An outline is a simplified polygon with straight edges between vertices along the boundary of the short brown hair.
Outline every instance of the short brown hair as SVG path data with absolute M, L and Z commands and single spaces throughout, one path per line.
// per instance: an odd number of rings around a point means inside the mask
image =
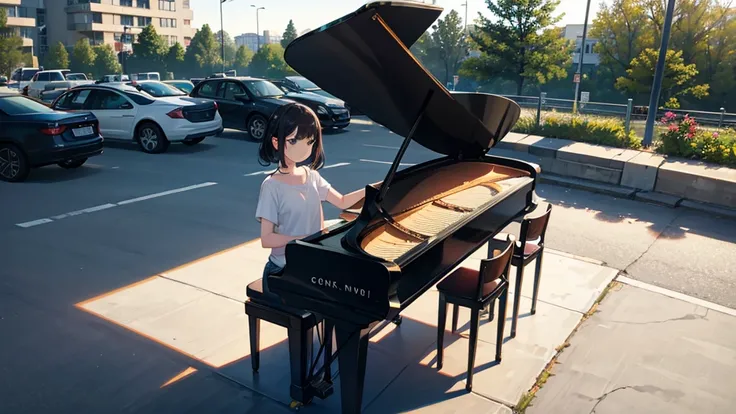
M 296 103 L 288 103 L 277 109 L 269 119 L 264 137 L 259 149 L 259 162 L 265 166 L 276 164 L 280 167 L 285 165 L 284 150 L 286 137 L 297 131 L 296 140 L 314 138 L 315 140 L 309 162 L 310 169 L 320 169 L 324 164 L 325 158 L 322 143 L 322 137 L 321 126 L 318 118 L 312 109 L 302 104 Z M 273 148 L 272 137 L 277 137 L 278 148 Z

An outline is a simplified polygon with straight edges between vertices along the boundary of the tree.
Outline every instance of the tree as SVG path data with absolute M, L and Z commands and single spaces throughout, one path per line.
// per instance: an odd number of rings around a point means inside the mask
M 126 68 L 130 73 L 152 71 L 163 72 L 165 69 L 165 60 L 169 49 L 164 38 L 158 35 L 153 25 L 148 25 L 142 29 L 141 33 L 137 36 L 136 41 L 132 46 L 134 52 L 126 62 Z
M 292 20 L 290 19 L 288 24 L 282 37 L 281 44 L 284 49 L 297 37 L 297 32 L 294 24 Z
M 22 47 L 23 41 L 21 37 L 16 35 L 12 28 L 7 27 L 7 8 L 0 8 L 0 73 L 10 76 L 12 71 L 20 64 L 24 61 L 24 56 L 22 52 Z
M 225 66 L 228 67 L 232 66 L 234 61 L 237 48 L 236 44 L 227 32 L 224 32 L 224 56 Z M 221 49 L 221 33 L 219 30 L 215 35 L 218 47 L 218 53 L 222 56 Z
M 111 45 L 107 44 L 94 47 L 95 56 L 94 67 L 94 74 L 96 78 L 100 78 L 105 75 L 121 73 L 122 69 L 119 63 L 115 52 Z
M 253 58 L 254 54 L 250 49 L 244 46 L 240 46 L 237 51 L 235 57 L 233 64 L 234 69 L 240 74 L 244 74 L 248 72 L 248 68 Z
M 194 73 L 191 74 L 206 75 L 210 75 L 214 72 L 216 67 L 221 65 L 219 45 L 209 25 L 204 24 L 201 29 L 197 30 L 188 47 L 185 56 L 185 63 L 188 69 Z
M 93 72 L 95 68 L 95 63 L 96 57 L 95 52 L 92 47 L 91 47 L 87 38 L 81 38 L 76 42 L 72 52 L 72 60 L 69 68 L 74 72 L 89 74 Z
M 166 58 L 166 67 L 168 72 L 173 72 L 175 77 L 178 76 L 180 71 L 183 71 L 184 67 L 185 55 L 185 51 L 182 45 L 177 42 L 169 48 Z
M 665 69 L 662 82 L 662 90 L 660 100 L 664 102 L 664 106 L 671 108 L 679 108 L 679 102 L 677 97 L 684 95 L 691 95 L 699 99 L 708 95 L 709 84 L 696 85 L 693 81 L 698 72 L 694 64 L 685 65 L 682 51 L 667 50 L 665 62 Z M 650 95 L 656 64 L 658 59 L 659 51 L 648 47 L 639 56 L 633 59 L 625 77 L 619 77 L 616 82 L 617 88 L 636 94 Z
M 560 29 L 551 27 L 562 18 L 552 16 L 559 3 L 559 0 L 486 0 L 486 5 L 495 18 L 491 20 L 479 13 L 477 30 L 470 32 L 470 36 L 481 52 L 481 57 L 468 59 L 463 64 L 462 75 L 471 77 L 481 81 L 487 81 L 495 76 L 514 81 L 517 87 L 516 93 L 521 96 L 525 82 L 530 81 L 543 84 L 551 79 L 566 77 L 566 69 L 571 63 L 571 48 L 568 41 L 561 36 Z
M 262 46 L 260 50 L 254 55 L 249 66 L 249 73 L 254 76 L 258 76 L 272 78 L 277 78 L 294 74 L 296 73 L 286 63 L 283 58 L 284 52 L 284 48 L 279 44 L 267 44 Z
M 441 19 L 432 27 L 433 31 L 431 35 L 432 42 L 429 47 L 436 50 L 430 50 L 430 54 L 434 54 L 438 60 L 439 65 L 438 78 L 446 85 L 458 71 L 464 58 L 468 56 L 468 48 L 467 41 L 462 21 L 459 15 L 455 10 L 451 10 L 449 14 L 443 19 Z
M 55 43 L 57 44 L 52 45 L 49 49 L 48 53 L 45 58 L 44 65 L 44 69 L 65 69 L 69 68 L 69 55 L 67 51 L 65 46 L 60 42 Z

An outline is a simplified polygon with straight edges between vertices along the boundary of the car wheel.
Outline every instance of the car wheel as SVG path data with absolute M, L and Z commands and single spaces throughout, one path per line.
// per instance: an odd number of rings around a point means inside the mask
M 24 153 L 15 146 L 10 144 L 0 144 L 0 179 L 9 182 L 19 182 L 26 179 L 30 171 L 30 166 Z
M 143 123 L 137 128 L 136 139 L 142 151 L 152 154 L 156 154 L 165 152 L 169 146 L 169 142 L 158 125 L 157 124 L 150 122 Z
M 63 168 L 68 169 L 74 169 L 82 166 L 87 160 L 87 158 L 81 158 L 83 159 L 66 160 L 59 163 L 57 165 Z
M 197 144 L 202 142 L 205 138 L 203 137 L 199 138 L 197 138 L 187 141 L 183 141 L 184 144 L 188 146 L 193 146 Z
M 248 132 L 251 137 L 256 140 L 261 141 L 263 138 L 265 133 L 267 120 L 261 115 L 255 114 L 249 119 L 247 127 Z

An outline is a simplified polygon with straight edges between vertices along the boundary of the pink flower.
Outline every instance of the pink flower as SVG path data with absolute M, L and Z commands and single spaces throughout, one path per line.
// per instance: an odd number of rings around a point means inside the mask
M 712 135 L 713 138 L 717 138 L 719 137 L 719 133 L 717 132 L 713 132 Z
M 696 130 L 696 125 L 692 124 L 693 125 L 690 125 L 689 129 L 689 133 L 695 134 L 694 133 L 698 130 Z
M 678 131 L 678 127 L 676 125 L 672 124 L 670 124 L 668 128 L 668 129 L 670 132 L 674 132 Z
M 671 120 L 676 118 L 676 116 L 673 112 L 669 111 L 665 113 L 664 118 L 664 119 Z
M 694 133 L 688 133 L 687 136 L 688 139 L 692 139 L 694 137 Z

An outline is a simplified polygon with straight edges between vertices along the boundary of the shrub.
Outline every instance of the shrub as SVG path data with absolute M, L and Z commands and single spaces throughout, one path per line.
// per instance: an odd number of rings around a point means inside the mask
M 522 117 L 514 128 L 515 132 L 534 134 L 552 138 L 560 138 L 589 143 L 624 148 L 632 148 L 637 149 L 641 147 L 641 141 L 636 136 L 633 130 L 626 134 L 624 124 L 620 121 L 613 118 L 595 117 L 586 117 L 575 115 L 552 114 L 545 117 L 541 125 L 537 128 L 535 119 L 531 117 Z
M 663 154 L 701 160 L 731 166 L 736 166 L 736 131 L 729 129 L 718 131 L 707 130 L 700 128 L 696 120 L 688 115 L 679 120 L 673 112 L 667 112 L 660 122 L 667 125 L 667 130 L 660 134 L 660 143 L 656 150 Z

